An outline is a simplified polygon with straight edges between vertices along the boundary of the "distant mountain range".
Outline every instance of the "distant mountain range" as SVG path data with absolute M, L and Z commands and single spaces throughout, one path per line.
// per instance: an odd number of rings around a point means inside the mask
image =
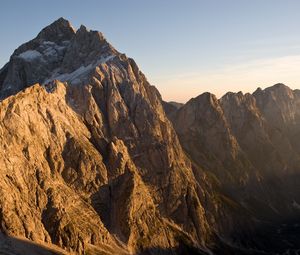
M 88 30 L 84 25 L 76 31 L 67 20 L 61 18 L 42 30 L 35 38 L 17 48 L 0 73 L 0 254 L 21 255 L 49 254 L 256 254 L 299 254 L 300 247 L 300 91 L 291 89 L 281 83 L 263 90 L 259 88 L 252 94 L 228 93 L 219 99 L 209 93 L 205 93 L 183 104 L 163 101 L 157 89 L 151 85 L 132 59 L 114 49 L 100 32 Z

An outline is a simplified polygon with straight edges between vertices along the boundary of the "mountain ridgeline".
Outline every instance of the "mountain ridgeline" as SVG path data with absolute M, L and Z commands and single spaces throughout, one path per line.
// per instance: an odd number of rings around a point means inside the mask
M 17 48 L 0 73 L 0 254 L 189 254 L 267 254 L 295 252 L 299 249 L 300 224 L 300 91 L 291 89 L 280 83 L 264 90 L 258 89 L 252 94 L 228 93 L 220 99 L 209 93 L 205 93 L 183 104 L 164 102 L 156 88 L 150 84 L 132 59 L 114 49 L 100 32 L 88 30 L 84 25 L 76 31 L 67 20 L 61 18 L 42 30 L 35 38 Z

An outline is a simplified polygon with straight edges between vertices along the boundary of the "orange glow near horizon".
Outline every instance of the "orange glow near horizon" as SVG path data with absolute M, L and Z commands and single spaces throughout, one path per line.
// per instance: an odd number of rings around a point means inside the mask
M 244 93 L 250 92 L 251 93 L 259 87 L 264 88 L 271 86 L 277 83 L 283 83 L 293 89 L 299 88 L 300 82 L 300 74 L 299 70 L 300 62 L 300 55 L 269 59 L 263 59 L 237 65 L 228 66 L 214 71 L 206 72 L 196 72 L 176 74 L 174 76 L 156 77 L 150 78 L 150 82 L 156 86 L 162 95 L 164 100 L 168 101 L 187 102 L 189 99 L 205 92 L 210 92 L 214 94 L 219 98 L 229 91 L 235 92 L 242 91 Z

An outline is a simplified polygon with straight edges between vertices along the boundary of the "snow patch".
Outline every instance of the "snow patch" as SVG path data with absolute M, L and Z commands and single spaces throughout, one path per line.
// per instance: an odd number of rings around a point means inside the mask
M 42 45 L 43 44 L 48 46 L 49 45 L 53 45 L 57 44 L 51 41 L 43 41 Z
M 44 61 L 46 60 L 42 57 L 46 57 L 47 60 L 48 58 L 49 57 L 55 57 L 55 58 L 62 55 L 64 53 L 63 52 L 69 43 L 69 41 L 65 41 L 64 40 L 63 45 L 58 45 L 54 42 L 48 41 L 43 41 L 38 48 L 38 50 L 28 50 L 18 55 L 18 57 L 19 57 L 29 62 L 34 60 L 37 59 L 42 58 L 40 59 Z
M 101 58 L 93 64 L 89 64 L 88 66 L 81 66 L 77 69 L 74 71 L 70 73 L 65 73 L 61 74 L 60 75 L 59 70 L 56 70 L 52 76 L 48 79 L 43 82 L 43 84 L 46 84 L 54 80 L 58 80 L 62 82 L 66 82 L 67 81 L 73 84 L 81 84 L 79 83 L 83 80 L 79 78 L 82 77 L 89 73 L 91 71 L 98 65 L 106 62 L 110 60 L 116 56 L 114 55 L 108 55 L 110 56 L 103 57 Z
M 56 43 L 49 41 L 44 41 L 41 46 L 41 48 L 43 52 L 44 55 L 48 57 L 55 56 L 56 56 L 60 55 L 62 51 L 66 48 L 66 43 L 67 45 L 68 41 L 64 41 L 64 46 L 57 45 Z
M 62 82 L 68 81 L 72 83 L 75 81 L 78 83 L 79 80 L 77 78 L 88 72 L 92 69 L 92 65 L 91 64 L 87 66 L 82 66 L 77 69 L 71 73 L 59 74 L 57 73 L 59 72 L 54 73 L 51 78 L 44 81 L 44 84 L 46 84 L 54 80 L 58 80 Z
M 35 50 L 29 50 L 27 51 L 26 51 L 18 55 L 18 57 L 19 57 L 27 61 L 29 61 L 42 57 L 42 54 L 39 52 Z

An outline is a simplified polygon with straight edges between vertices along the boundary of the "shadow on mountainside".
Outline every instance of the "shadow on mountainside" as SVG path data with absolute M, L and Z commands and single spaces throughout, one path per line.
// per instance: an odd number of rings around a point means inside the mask
M 188 252 L 179 252 L 174 249 L 168 249 L 156 248 L 152 248 L 150 249 L 144 251 L 144 252 L 136 254 L 137 255 L 187 255 L 185 254 L 194 255 L 207 255 L 207 253 Z
M 234 245 L 229 244 L 223 240 L 216 240 L 215 247 L 210 247 L 214 255 L 258 255 L 263 254 L 267 255 L 276 254 L 282 254 L 298 255 L 300 250 L 300 220 L 295 219 L 284 223 L 277 222 L 276 224 L 272 223 L 265 223 L 255 230 L 254 234 L 255 239 L 251 240 L 247 238 L 238 237 L 239 241 Z M 28 240 L 20 239 L 13 237 L 6 236 L 0 233 L 0 255 L 67 255 L 68 253 L 53 245 L 47 244 L 43 245 L 32 242 Z M 212 254 L 201 250 L 183 245 L 172 249 L 165 249 L 157 247 L 146 249 L 135 255 L 205 255 Z M 88 255 L 103 255 L 103 249 L 99 249 L 95 249 L 87 252 Z M 109 254 L 113 254 L 110 249 Z M 243 248 L 239 248 L 238 246 L 243 246 Z
M 300 176 L 298 175 L 288 175 L 282 179 L 270 178 L 265 181 L 264 189 L 261 193 L 260 198 L 257 193 L 255 198 L 250 196 L 243 201 L 253 219 L 255 219 L 252 226 L 248 231 L 247 236 L 243 235 L 243 231 L 248 230 L 244 228 L 241 232 L 237 231 L 237 235 L 233 234 L 232 238 L 235 243 L 250 250 L 257 250 L 261 251 L 265 254 L 285 254 L 296 255 L 300 254 L 300 208 L 299 204 L 300 200 L 299 194 L 300 196 L 299 184 Z
M 0 234 L 0 254 L 3 255 L 66 255 L 67 253 L 57 247 L 53 245 L 47 244 L 43 245 L 31 242 L 32 241 L 7 236 L 1 233 Z
M 135 255 L 188 255 L 208 255 L 209 253 L 199 250 L 198 249 L 185 246 L 181 246 L 171 249 L 165 249 L 157 247 L 155 247 L 143 250 L 143 251 Z
M 262 251 L 266 254 L 285 254 L 296 255 L 300 254 L 300 218 L 299 216 L 296 218 L 292 218 L 288 220 L 272 222 L 263 222 L 260 226 L 256 228 L 253 234 L 254 238 L 253 240 L 241 240 L 240 244 L 245 247 Z

